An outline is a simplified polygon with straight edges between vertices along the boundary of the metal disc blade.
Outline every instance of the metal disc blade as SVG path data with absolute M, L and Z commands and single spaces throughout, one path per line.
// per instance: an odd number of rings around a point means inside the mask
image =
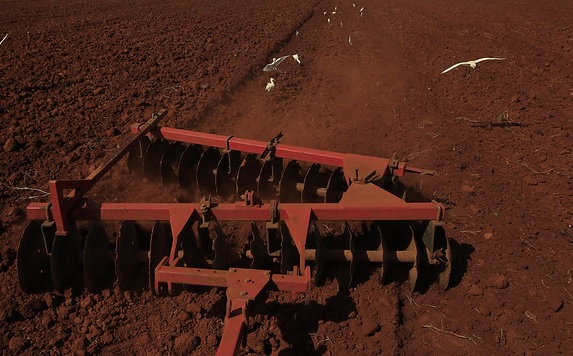
M 156 140 L 151 143 L 148 148 L 144 155 L 143 160 L 143 171 L 144 175 L 148 180 L 153 182 L 157 182 L 161 180 L 161 175 L 160 166 L 161 158 L 167 147 L 166 141 L 162 140 Z
M 289 271 L 292 271 L 299 261 L 299 256 L 298 251 L 295 246 L 290 233 L 286 225 L 281 223 L 279 227 L 281 231 L 281 248 L 280 273 L 285 274 Z
M 179 158 L 182 152 L 181 144 L 178 142 L 173 143 L 169 143 L 166 148 L 161 158 L 160 163 L 160 172 L 161 182 L 166 185 L 177 181 L 177 173 L 178 168 L 176 166 L 179 162 Z
M 150 141 L 145 135 L 138 143 L 133 145 L 130 149 L 127 159 L 127 164 L 129 172 L 137 174 L 143 174 L 143 159 L 144 155 L 148 148 Z
M 218 223 L 212 224 L 215 235 L 212 246 L 213 246 L 214 256 L 212 263 L 213 269 L 219 269 L 223 270 L 229 268 L 229 264 L 228 253 L 229 250 L 227 238 L 220 224 Z
M 249 154 L 242 161 L 238 170 L 236 184 L 236 192 L 238 196 L 242 195 L 247 191 L 256 191 L 257 187 L 257 178 L 259 174 L 261 164 L 260 161 L 255 154 Z
M 18 246 L 17 263 L 17 269 L 20 287 L 25 293 L 36 293 L 45 291 L 51 288 L 50 257 L 47 252 L 45 247 L 44 238 L 42 232 L 42 220 L 32 220 L 26 227 L 23 232 Z
M 445 253 L 447 261 L 444 269 L 439 275 L 439 284 L 442 289 L 445 290 L 449 287 L 451 275 L 452 263 L 452 254 L 450 246 L 450 242 L 448 238 L 446 237 L 445 236 L 446 244 L 446 248 Z
M 380 226 L 376 225 L 375 228 L 379 236 L 380 240 L 379 250 L 382 251 L 383 261 L 381 269 L 381 284 L 386 284 L 389 264 L 389 258 L 387 244 L 385 235 L 381 232 Z
M 107 255 L 109 246 L 109 240 L 107 232 L 101 222 L 94 222 L 90 227 L 86 236 L 83 255 L 83 263 L 84 283 L 87 290 L 91 292 L 95 292 L 101 289 L 103 280 L 109 264 Z
M 326 201 L 326 188 L 328 184 L 328 181 L 331 175 L 330 171 L 326 170 L 320 166 L 322 165 L 314 163 L 307 172 L 304 181 L 304 185 L 302 195 L 302 199 L 304 203 L 317 203 Z
M 255 222 L 251 222 L 251 235 L 249 239 L 249 246 L 252 256 L 252 260 L 249 268 L 254 269 L 262 269 L 268 257 L 266 247 L 261 236 L 258 226 Z
M 236 190 L 236 183 L 238 170 L 241 163 L 241 155 L 239 151 L 226 151 L 222 156 L 218 164 L 216 171 L 216 190 L 218 196 L 226 200 L 233 200 Z
M 410 252 L 415 255 L 414 263 L 412 267 L 409 271 L 409 277 L 408 277 L 410 285 L 410 294 L 415 290 L 417 283 L 419 273 L 419 269 L 422 263 L 417 244 L 415 239 L 414 232 L 411 226 L 409 226 L 409 229 L 411 237 L 410 244 L 406 250 Z
M 55 289 L 60 292 L 61 292 L 73 285 L 75 274 L 78 269 L 78 251 L 77 244 L 79 235 L 75 229 L 67 231 L 67 235 L 63 236 L 56 235 L 53 242 L 50 260 L 50 265 L 52 280 Z
M 190 221 L 186 227 L 181 231 L 179 240 L 180 246 L 183 252 L 183 256 L 180 260 L 184 266 L 199 268 L 204 268 L 208 266 L 206 258 L 199 245 L 200 234 L 198 230 L 199 224 L 194 224 L 194 221 Z M 211 247 L 209 247 L 210 251 Z
M 149 257 L 149 284 L 150 290 L 157 294 L 163 294 L 161 290 L 156 289 L 155 282 L 155 269 L 164 257 L 169 256 L 171 245 L 171 236 L 167 234 L 167 230 L 163 222 L 157 221 L 154 225 L 151 234 Z
M 137 259 L 139 250 L 137 232 L 135 224 L 131 221 L 124 221 L 121 225 L 119 234 L 117 238 L 116 247 L 116 255 L 115 266 L 118 285 L 122 290 L 126 290 L 130 288 L 134 285 L 135 275 L 137 271 L 138 263 Z
M 197 181 L 196 177 L 197 165 L 202 154 L 202 147 L 199 145 L 190 145 L 185 148 L 179 160 L 178 172 L 177 172 L 179 183 L 181 187 L 193 190 L 197 190 Z
M 258 179 L 258 187 L 257 191 L 259 198 L 265 201 L 275 200 L 279 198 L 279 184 L 282 173 L 283 168 L 282 159 L 276 157 L 265 161 L 261 168 L 260 173 Z
M 303 190 L 302 193 L 302 202 L 307 203 L 311 203 L 320 202 L 320 198 L 316 194 L 317 189 L 320 187 L 318 183 L 319 171 L 321 166 L 319 164 L 313 163 L 305 175 Z
M 325 203 L 338 203 L 341 199 L 344 193 L 348 188 L 342 168 L 338 167 L 332 173 L 329 179 L 328 184 L 326 190 Z
M 297 184 L 302 181 L 301 178 L 301 174 L 302 170 L 300 165 L 295 161 L 290 161 L 287 165 L 284 170 L 280 182 L 279 187 L 280 203 L 301 203 L 301 192 L 297 188 Z
M 349 244 L 349 248 L 351 252 L 352 256 L 352 260 L 350 262 L 350 276 L 348 286 L 350 289 L 354 284 L 354 277 L 356 273 L 356 269 L 358 260 L 357 255 L 358 255 L 357 242 L 353 235 L 350 231 L 348 223 L 345 223 L 345 229 L 344 233 L 348 236 Z
M 202 155 L 197 166 L 197 184 L 199 191 L 203 194 L 216 194 L 216 186 L 215 181 L 216 169 L 221 157 L 221 155 L 218 149 L 211 147 L 202 153 Z
M 326 266 L 327 260 L 327 238 L 321 235 L 319 230 L 313 222 L 310 228 L 310 234 L 314 237 L 314 241 L 316 245 L 316 254 L 315 259 L 316 269 L 314 283 L 317 287 L 324 283 Z

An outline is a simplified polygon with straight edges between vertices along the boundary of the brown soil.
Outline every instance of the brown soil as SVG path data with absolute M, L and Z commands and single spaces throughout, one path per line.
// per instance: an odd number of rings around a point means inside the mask
M 124 293 L 113 287 L 100 293 L 24 294 L 17 284 L 15 253 L 25 219 L 25 206 L 43 193 L 26 188 L 47 189 L 47 179 L 84 177 L 128 137 L 127 124 L 147 119 L 151 113 L 165 107 L 170 111 L 164 125 L 266 141 L 282 130 L 285 143 L 329 150 L 387 157 L 395 153 L 419 167 L 437 169 L 437 176 L 413 178 L 406 183 L 447 206 L 447 232 L 456 255 L 452 287 L 444 293 L 435 284 L 412 296 L 403 282 L 380 287 L 376 271 L 365 271 L 363 281 L 347 293 L 337 293 L 336 281 L 311 291 L 308 305 L 288 294 L 270 293 L 252 305 L 247 353 L 341 354 L 348 351 L 360 354 L 568 354 L 573 353 L 573 170 L 572 166 L 573 74 L 573 4 L 569 1 L 384 1 L 363 3 L 347 1 L 219 1 L 143 0 L 135 2 L 115 1 L 27 1 L 4 2 L 0 16 L 0 38 L 10 34 L 0 46 L 0 145 L 1 254 L 0 265 L 0 348 L 5 354 L 72 353 L 175 353 L 214 354 L 221 334 L 225 306 L 224 291 L 200 289 L 161 299 L 147 290 Z M 475 70 L 456 69 L 444 74 L 439 73 L 454 63 L 482 57 L 505 57 L 503 61 L 480 62 Z M 263 66 L 277 56 L 298 53 L 302 64 L 285 60 L 279 72 L 262 72 Z M 272 75 L 277 85 L 268 93 L 264 88 Z

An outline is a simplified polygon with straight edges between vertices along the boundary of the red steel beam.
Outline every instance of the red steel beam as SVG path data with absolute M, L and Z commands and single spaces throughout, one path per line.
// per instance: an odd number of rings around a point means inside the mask
M 152 134 L 170 140 L 191 144 L 196 144 L 250 153 L 258 154 L 262 154 L 268 146 L 267 142 L 200 132 L 186 130 L 166 127 L 156 127 L 156 129 L 151 131 Z M 362 155 L 354 155 L 336 152 L 294 146 L 282 144 L 275 145 L 275 156 L 292 160 L 296 160 L 317 163 L 331 166 L 347 168 L 348 162 L 358 159 L 363 162 L 368 162 L 366 166 L 374 166 L 380 175 L 385 170 L 389 162 L 388 159 Z M 399 162 L 399 165 L 395 169 L 394 175 L 401 176 L 406 172 L 433 174 L 433 171 L 421 169 L 413 167 L 406 167 L 405 162 Z M 140 134 L 141 128 L 139 124 L 135 124 L 131 126 L 131 133 Z
M 223 356 L 238 355 L 241 345 L 241 341 L 244 335 L 246 329 L 247 317 L 246 313 L 249 300 L 242 298 L 228 300 L 228 314 L 225 318 L 225 324 L 223 330 L 223 334 L 217 351 L 216 356 Z
M 223 149 L 230 148 L 228 149 L 257 154 L 262 154 L 267 147 L 268 143 L 254 140 L 233 137 L 185 130 L 165 127 L 160 127 L 159 132 L 160 136 L 166 139 L 170 140 L 215 147 Z M 306 161 L 339 167 L 343 167 L 345 155 L 346 154 L 315 149 L 280 144 L 276 146 L 275 156 L 279 157 L 294 160 Z M 133 127 L 131 131 L 138 132 L 137 128 Z
M 156 282 L 161 283 L 163 282 L 168 283 L 217 287 L 243 289 L 250 293 L 244 295 L 253 300 L 259 292 L 261 287 L 272 281 L 271 288 L 281 291 L 289 291 L 302 293 L 307 292 L 310 279 L 309 274 L 303 276 L 293 275 L 273 274 L 269 271 L 246 269 L 231 268 L 230 270 L 221 270 L 194 268 L 174 266 L 168 266 L 166 257 L 155 269 L 155 274 Z M 239 287 L 231 280 L 236 278 L 245 284 Z M 258 283 L 258 286 L 244 281 L 248 279 Z M 266 274 L 261 285 L 261 277 L 256 275 Z
M 286 218 L 302 208 L 308 209 L 313 216 L 312 220 L 352 221 L 365 220 L 397 220 L 404 221 L 427 220 L 442 220 L 443 205 L 434 201 L 429 202 L 405 203 L 398 205 L 391 204 L 378 206 L 373 204 L 346 206 L 339 203 L 289 203 L 279 204 L 278 209 L 281 218 Z M 94 220 L 115 221 L 120 220 L 167 221 L 171 219 L 172 212 L 176 212 L 180 209 L 196 213 L 200 210 L 202 204 L 194 203 L 93 203 L 80 207 L 76 207 L 70 212 L 70 216 L 77 220 Z M 246 207 L 227 203 L 217 205 L 209 210 L 218 220 L 225 221 L 231 220 L 248 221 L 254 220 L 265 221 L 269 219 L 269 205 L 264 205 Z M 28 219 L 46 219 L 46 212 L 49 208 L 48 203 L 32 203 L 27 207 Z

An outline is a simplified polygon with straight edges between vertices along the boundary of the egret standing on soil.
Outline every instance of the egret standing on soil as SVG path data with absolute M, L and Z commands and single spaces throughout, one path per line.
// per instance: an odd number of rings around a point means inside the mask
M 274 80 L 273 78 L 270 78 L 270 81 L 271 82 L 267 83 L 266 87 L 266 91 L 268 92 L 273 88 L 274 88 L 275 85 Z

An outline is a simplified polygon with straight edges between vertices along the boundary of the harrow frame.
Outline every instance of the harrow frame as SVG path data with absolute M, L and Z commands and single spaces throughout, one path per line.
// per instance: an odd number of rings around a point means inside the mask
M 407 166 L 395 157 L 388 159 L 303 148 L 280 144 L 281 133 L 268 143 L 257 141 L 157 126 L 166 113 L 164 109 L 145 123 L 130 126 L 134 137 L 85 179 L 49 181 L 50 203 L 31 203 L 27 209 L 28 219 L 35 221 L 44 221 L 41 228 L 46 255 L 50 257 L 50 271 L 54 287 L 59 290 L 67 289 L 70 263 L 65 261 L 73 249 L 70 242 L 75 238 L 73 225 L 75 221 L 169 221 L 172 239 L 171 246 L 164 254 L 153 252 L 153 242 L 147 257 L 150 262 L 150 284 L 155 293 L 173 292 L 173 286 L 179 284 L 224 287 L 228 296 L 224 330 L 218 353 L 224 355 L 237 353 L 244 335 L 248 304 L 265 288 L 304 293 L 310 289 L 311 273 L 307 260 L 316 261 L 317 276 L 327 260 L 349 261 L 353 272 L 357 262 L 382 262 L 382 278 L 385 279 L 386 266 L 391 263 L 413 263 L 409 273 L 411 290 L 415 289 L 419 268 L 424 264 L 442 264 L 443 269 L 439 277 L 441 287 L 448 288 L 451 267 L 451 257 L 449 242 L 443 231 L 444 206 L 437 202 L 407 202 L 382 188 L 375 183 L 385 177 L 400 177 L 407 173 L 430 174 L 434 172 Z M 228 151 L 238 151 L 268 157 L 310 162 L 341 168 L 349 188 L 338 203 L 263 203 L 248 190 L 237 203 L 220 203 L 208 196 L 198 203 L 106 203 L 88 202 L 83 196 L 145 136 L 189 144 L 210 146 Z M 270 270 L 233 268 L 226 270 L 184 266 L 178 249 L 190 226 L 197 224 L 205 231 L 208 225 L 221 221 L 267 221 L 267 230 L 287 229 L 299 259 L 290 270 L 274 274 Z M 374 251 L 358 251 L 351 242 L 348 249 L 325 251 L 318 242 L 315 250 L 305 247 L 310 235 L 318 235 L 313 224 L 317 221 L 391 221 L 425 221 L 423 237 L 413 239 L 405 251 L 392 251 L 387 249 L 382 238 L 380 248 Z M 128 260 L 131 267 L 137 258 L 137 251 L 133 251 L 129 233 L 125 232 L 127 242 L 117 244 L 117 259 Z M 22 266 L 19 270 L 22 289 L 29 289 L 33 280 Z M 124 285 L 128 276 L 116 262 L 119 285 Z M 253 261 L 264 257 L 254 248 L 249 252 Z M 284 236 L 277 256 L 287 255 Z M 19 251 L 27 252 L 26 240 L 23 236 Z M 23 264 L 35 257 L 22 252 Z M 442 242 L 436 241 L 438 234 Z M 36 223 L 34 229 L 40 231 Z

